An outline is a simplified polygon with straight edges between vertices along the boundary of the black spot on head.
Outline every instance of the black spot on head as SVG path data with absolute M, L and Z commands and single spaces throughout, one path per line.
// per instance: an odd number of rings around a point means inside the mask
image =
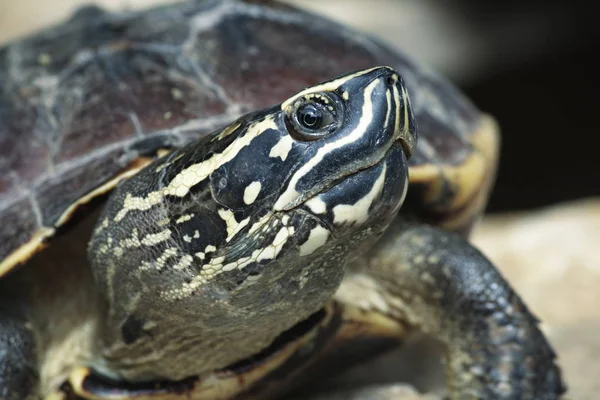
M 246 278 L 247 277 L 242 276 L 238 276 L 235 281 L 235 284 L 239 286 L 243 284 L 245 282 Z
M 129 316 L 123 324 L 121 328 L 121 333 L 123 340 L 126 344 L 130 344 L 134 342 L 139 339 L 142 335 L 146 333 L 143 328 L 145 321 L 141 319 L 134 316 Z
M 263 265 L 260 264 L 255 262 L 253 262 L 244 267 L 244 271 L 245 271 L 247 275 L 254 276 L 260 275 L 262 271 Z M 263 262 L 263 264 L 269 263 L 267 262 Z

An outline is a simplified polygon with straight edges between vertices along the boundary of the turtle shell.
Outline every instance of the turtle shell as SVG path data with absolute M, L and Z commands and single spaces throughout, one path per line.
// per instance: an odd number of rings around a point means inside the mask
M 66 22 L 0 48 L 0 219 L 0 276 L 27 259 L 63 226 L 82 205 L 112 189 L 120 179 L 132 175 L 164 150 L 179 147 L 230 122 L 243 113 L 277 103 L 305 87 L 346 72 L 378 65 L 391 65 L 401 73 L 408 89 L 420 134 L 417 150 L 411 159 L 411 183 L 407 207 L 417 218 L 454 229 L 463 229 L 482 210 L 493 175 L 496 153 L 496 130 L 492 120 L 481 113 L 448 82 L 373 39 L 324 18 L 279 3 L 205 0 L 185 2 L 138 12 L 108 13 L 94 7 L 83 8 Z

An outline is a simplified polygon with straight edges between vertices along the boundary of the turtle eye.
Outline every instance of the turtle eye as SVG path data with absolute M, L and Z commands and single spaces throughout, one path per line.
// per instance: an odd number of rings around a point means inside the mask
M 324 119 L 324 115 L 323 111 L 313 104 L 306 104 L 297 109 L 297 118 L 299 122 L 305 129 L 312 130 L 316 130 L 320 129 L 323 125 Z
M 304 96 L 296 101 L 291 108 L 286 119 L 290 133 L 296 140 L 310 141 L 319 139 L 329 134 L 337 129 L 341 120 L 341 106 L 339 102 L 330 95 L 322 94 L 312 94 Z

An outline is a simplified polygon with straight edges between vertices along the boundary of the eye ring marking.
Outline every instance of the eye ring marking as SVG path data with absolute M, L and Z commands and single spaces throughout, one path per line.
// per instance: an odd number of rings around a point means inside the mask
M 308 94 L 296 100 L 286 111 L 286 123 L 291 136 L 297 140 L 306 141 L 313 141 L 325 137 L 338 129 L 341 125 L 343 113 L 343 103 L 335 97 L 333 93 L 324 92 Z

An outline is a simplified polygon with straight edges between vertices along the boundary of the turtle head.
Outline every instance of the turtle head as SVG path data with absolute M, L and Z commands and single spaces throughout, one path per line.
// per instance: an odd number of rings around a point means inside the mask
M 341 238 L 357 229 L 361 230 L 377 221 L 389 221 L 389 217 L 397 211 L 403 200 L 407 186 L 407 174 L 406 157 L 410 155 L 416 143 L 416 131 L 407 93 L 400 77 L 392 68 L 379 67 L 346 75 L 303 91 L 282 104 L 288 135 L 297 140 L 302 148 L 298 165 L 290 175 L 274 203 L 274 210 L 284 212 L 298 208 L 319 219 L 336 237 Z
M 331 297 L 341 282 L 346 260 L 376 240 L 396 214 L 406 194 L 408 169 L 406 159 L 416 144 L 415 126 L 406 90 L 399 75 L 392 68 L 380 67 L 345 75 L 304 90 L 279 105 L 244 116 L 226 128 L 192 143 L 149 166 L 116 189 L 101 215 L 89 248 L 90 263 L 100 290 L 108 302 L 107 329 L 102 336 L 104 360 L 110 370 L 130 379 L 163 378 L 176 379 L 221 368 L 263 350 L 282 332 L 316 312 Z
M 271 273 L 286 276 L 293 268 L 279 268 L 277 264 L 304 266 L 311 263 L 309 255 L 317 256 L 337 250 L 336 262 L 352 253 L 347 247 L 354 240 L 364 240 L 366 235 L 374 238 L 385 228 L 398 210 L 405 196 L 408 182 L 406 159 L 416 144 L 415 123 L 404 84 L 396 71 L 388 67 L 379 67 L 348 74 L 306 89 L 271 109 L 244 117 L 221 135 L 219 140 L 235 137 L 235 141 L 244 141 L 244 148 L 235 151 L 235 157 L 210 173 L 211 196 L 222 209 L 221 215 L 229 221 L 229 233 L 216 254 L 225 257 L 225 270 L 238 281 L 249 283 Z M 339 275 L 343 262 L 336 268 L 323 268 Z M 333 287 L 337 279 L 329 279 Z

